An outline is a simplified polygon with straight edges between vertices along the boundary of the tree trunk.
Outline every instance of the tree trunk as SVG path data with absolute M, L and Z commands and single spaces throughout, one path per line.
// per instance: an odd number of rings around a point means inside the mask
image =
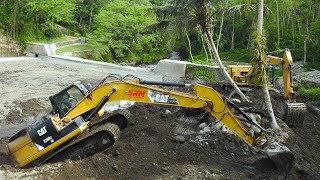
M 234 18 L 235 14 L 234 12 L 233 14 L 233 18 L 232 21 L 233 19 L 232 26 L 231 41 L 231 50 L 235 49 L 234 48 L 234 40 L 235 30 L 234 26 L 235 22 L 234 20 L 235 16 Z
M 294 22 L 295 16 L 295 11 L 294 9 L 292 13 L 293 13 L 292 17 L 293 15 L 292 20 L 292 35 L 293 45 L 295 45 L 295 20 Z
M 194 59 L 192 54 L 191 43 L 189 38 L 188 33 L 186 33 L 187 41 L 188 39 L 189 50 L 190 56 L 192 60 L 192 63 L 194 63 Z
M 92 22 L 93 13 L 94 3 L 93 3 L 91 7 L 90 15 L 89 22 L 89 32 L 91 30 Z
M 16 39 L 16 26 L 17 14 L 17 10 L 19 1 L 15 1 L 14 6 L 12 17 L 12 36 L 14 42 Z
M 213 55 L 211 50 L 210 52 L 210 44 L 208 38 L 206 38 L 207 47 L 208 47 L 211 60 L 211 62 L 215 62 L 213 60 Z
M 206 48 L 206 46 L 204 42 L 202 33 L 200 33 L 202 44 L 206 57 L 206 62 L 208 63 L 209 62 L 209 58 Z
M 268 113 L 271 119 L 271 128 L 274 129 L 279 129 L 279 127 L 277 123 L 276 119 L 274 115 L 273 109 L 269 92 L 267 82 L 267 80 L 265 80 L 265 82 L 263 85 L 263 92 L 266 105 Z M 258 0 L 258 17 L 257 30 L 258 38 L 260 38 L 262 37 L 263 23 L 263 7 L 264 5 L 263 0 Z M 264 77 L 265 79 L 268 77 Z M 262 56 L 262 55 L 263 54 L 259 55 Z
M 217 50 L 219 53 L 219 45 L 221 37 L 222 31 L 224 20 L 224 15 L 225 11 L 223 11 L 222 14 L 220 26 L 219 34 L 217 42 Z
M 248 50 L 250 47 L 251 38 L 252 34 L 249 34 L 247 45 L 246 49 Z
M 304 64 L 306 64 L 307 54 L 306 50 L 307 52 L 307 38 L 305 35 L 304 44 Z
M 211 50 L 214 55 L 215 58 L 220 68 L 224 75 L 227 79 L 228 81 L 242 100 L 243 101 L 249 102 L 249 100 L 242 92 L 239 88 L 234 82 L 226 70 L 220 59 L 219 54 L 214 43 L 211 35 L 208 30 L 205 30 L 205 33 L 209 43 L 210 47 L 209 49 Z
M 279 1 L 275 0 L 276 4 L 277 14 L 277 28 L 278 40 L 277 38 L 278 42 L 278 46 L 280 46 L 280 24 L 279 20 L 280 22 L 279 17 L 279 9 L 278 2 Z
M 221 37 L 223 26 L 224 22 L 224 18 L 225 10 L 223 10 L 221 20 L 219 34 L 217 44 L 217 50 L 219 53 L 219 45 Z M 228 5 L 228 0 L 226 2 L 226 9 Z

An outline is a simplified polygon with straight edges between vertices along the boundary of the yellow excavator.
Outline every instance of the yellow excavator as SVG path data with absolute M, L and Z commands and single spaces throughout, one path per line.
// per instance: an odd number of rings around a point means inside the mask
M 238 107 L 222 95 L 210 87 L 198 84 L 189 84 L 170 82 L 146 81 L 129 76 L 123 77 L 113 75 L 109 75 L 93 88 L 82 81 L 75 82 L 71 85 L 55 95 L 51 96 L 50 99 L 53 109 L 51 113 L 29 127 L 22 130 L 9 139 L 7 146 L 8 152 L 17 167 L 26 167 L 38 165 L 54 157 L 61 156 L 67 156 L 69 159 L 83 157 L 101 151 L 114 144 L 120 135 L 120 131 L 126 127 L 127 121 L 127 116 L 122 113 L 118 113 L 107 116 L 104 115 L 104 110 L 103 106 L 107 103 L 119 101 L 128 101 L 146 103 L 158 105 L 167 105 L 191 108 L 201 108 L 208 112 L 227 127 L 248 144 L 254 146 L 258 147 L 266 141 L 265 132 L 264 128 L 252 120 Z M 159 88 L 158 86 L 192 87 L 194 93 L 192 94 Z M 238 112 L 244 118 L 238 118 L 234 112 Z M 116 77 L 116 80 L 106 81 L 110 77 Z M 250 127 L 256 127 L 254 131 Z
M 293 63 L 293 59 L 291 53 L 289 49 L 280 50 L 267 53 L 264 60 L 268 65 L 278 65 L 282 66 L 283 76 L 283 80 L 284 98 L 286 99 L 285 108 L 285 113 L 283 118 L 286 123 L 290 126 L 297 126 L 295 127 L 303 126 L 304 117 L 306 109 L 306 105 L 303 103 L 297 103 L 295 99 L 295 93 L 293 89 L 293 75 L 292 71 Z M 228 65 L 227 68 L 229 72 L 231 77 L 237 85 L 242 86 L 257 86 L 250 83 L 248 73 L 252 67 L 248 65 Z M 271 77 L 269 77 L 270 87 L 274 81 L 274 76 L 273 78 L 274 73 L 271 73 Z M 283 52 L 283 58 L 278 57 L 271 54 L 278 54 Z

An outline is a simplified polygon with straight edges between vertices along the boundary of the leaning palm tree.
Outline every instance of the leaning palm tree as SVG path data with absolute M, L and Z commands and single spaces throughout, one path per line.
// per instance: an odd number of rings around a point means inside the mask
M 159 25 L 165 25 L 166 28 L 170 30 L 178 30 L 174 32 L 179 32 L 188 30 L 192 29 L 196 27 L 200 27 L 203 35 L 205 36 L 208 42 L 210 51 L 214 56 L 222 72 L 231 85 L 234 89 L 236 93 L 240 96 L 243 101 L 249 101 L 248 99 L 234 82 L 226 70 L 222 63 L 216 47 L 211 34 L 210 27 L 212 20 L 212 15 L 209 10 L 215 6 L 210 0 L 172 0 L 165 6 L 161 8 L 157 11 L 161 18 L 161 22 L 159 22 Z M 171 32 L 173 34 L 177 34 Z
M 266 64 L 264 60 L 265 53 L 266 47 L 266 39 L 263 34 L 263 0 L 258 0 L 258 16 L 257 29 L 257 33 L 254 33 L 254 35 L 252 47 L 253 51 L 252 68 L 249 73 L 251 83 L 254 84 L 262 85 L 263 92 L 266 105 L 268 113 L 271 119 L 271 128 L 274 129 L 279 129 L 273 110 L 267 83 Z

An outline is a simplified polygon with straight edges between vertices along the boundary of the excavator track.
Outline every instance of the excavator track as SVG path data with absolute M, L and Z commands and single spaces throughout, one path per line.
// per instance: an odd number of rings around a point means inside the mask
M 288 126 L 293 127 L 303 127 L 305 116 L 307 109 L 306 105 L 303 103 L 285 103 L 285 109 L 284 120 Z
M 51 162 L 56 162 L 68 159 L 81 159 L 102 151 L 115 144 L 115 142 L 119 139 L 120 135 L 120 129 L 117 125 L 110 123 L 106 123 L 102 125 L 97 125 L 92 127 L 74 139 L 66 145 L 52 153 L 51 155 L 40 162 L 37 163 L 38 166 L 48 161 Z

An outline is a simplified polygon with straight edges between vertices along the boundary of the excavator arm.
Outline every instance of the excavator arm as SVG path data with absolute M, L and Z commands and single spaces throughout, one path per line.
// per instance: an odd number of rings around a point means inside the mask
M 263 136 L 260 133 L 258 137 L 254 137 L 248 133 L 248 131 L 243 124 L 232 112 L 227 99 L 222 95 L 213 89 L 209 87 L 197 84 L 191 85 L 196 95 L 163 89 L 156 87 L 142 84 L 138 81 L 112 81 L 99 86 L 98 86 L 72 109 L 68 112 L 65 118 L 69 119 L 73 119 L 86 112 L 90 111 L 98 106 L 103 98 L 107 95 L 111 93 L 110 97 L 108 98 L 108 102 L 125 100 L 144 103 L 175 106 L 193 108 L 203 108 L 225 125 L 247 143 L 251 145 L 257 145 Z M 246 117 L 247 121 L 256 125 L 263 131 L 262 127 L 256 124 L 248 117 Z M 183 84 L 179 83 L 178 86 L 188 86 L 188 84 Z M 162 83 L 162 85 L 166 85 L 166 83 Z M 156 83 L 161 85 L 161 82 Z M 242 115 L 246 116 L 243 112 Z M 171 83 L 170 85 L 176 85 Z
M 58 109 L 55 109 L 55 113 L 32 126 L 22 130 L 12 137 L 11 137 L 7 146 L 9 154 L 14 160 L 17 166 L 22 167 L 32 163 L 39 164 L 37 161 L 41 163 L 64 152 L 70 151 L 68 157 L 77 157 L 84 154 L 84 152 L 96 152 L 96 149 L 92 149 L 92 140 L 101 149 L 105 148 L 113 144 L 118 138 L 120 134 L 120 129 L 111 123 L 101 124 L 98 115 L 102 114 L 103 107 L 106 102 L 119 101 L 129 101 L 161 105 L 167 105 L 191 108 L 201 108 L 207 111 L 219 121 L 221 122 L 248 144 L 253 146 L 260 145 L 264 137 L 263 128 L 254 122 L 243 112 L 231 102 L 212 88 L 197 84 L 191 84 L 160 82 L 156 82 L 136 80 L 120 80 L 105 82 L 105 78 L 101 83 L 89 91 L 86 91 L 83 83 L 75 83 L 80 93 L 74 91 L 74 86 L 65 89 L 50 99 L 52 101 L 56 100 L 67 106 L 69 104 L 67 100 L 73 101 L 78 98 L 69 96 L 71 92 L 79 97 L 83 97 L 65 113 L 59 113 Z M 173 86 L 184 87 L 190 86 L 194 89 L 194 94 L 185 93 L 176 91 L 159 88 L 153 85 Z M 249 132 L 248 124 L 258 127 L 261 130 L 255 134 Z M 233 113 L 232 109 L 238 111 L 244 118 L 245 123 L 241 122 Z M 68 98 L 64 97 L 68 95 Z
M 283 74 L 283 79 L 284 93 L 284 97 L 288 100 L 294 100 L 294 92 L 292 87 L 293 85 L 293 73 L 292 75 L 293 59 L 291 53 L 289 49 L 278 50 L 280 51 L 271 52 L 267 53 L 266 59 L 267 64 L 276 65 L 280 65 L 282 66 Z M 284 53 L 283 58 L 281 58 L 276 56 L 272 56 L 273 53 Z

